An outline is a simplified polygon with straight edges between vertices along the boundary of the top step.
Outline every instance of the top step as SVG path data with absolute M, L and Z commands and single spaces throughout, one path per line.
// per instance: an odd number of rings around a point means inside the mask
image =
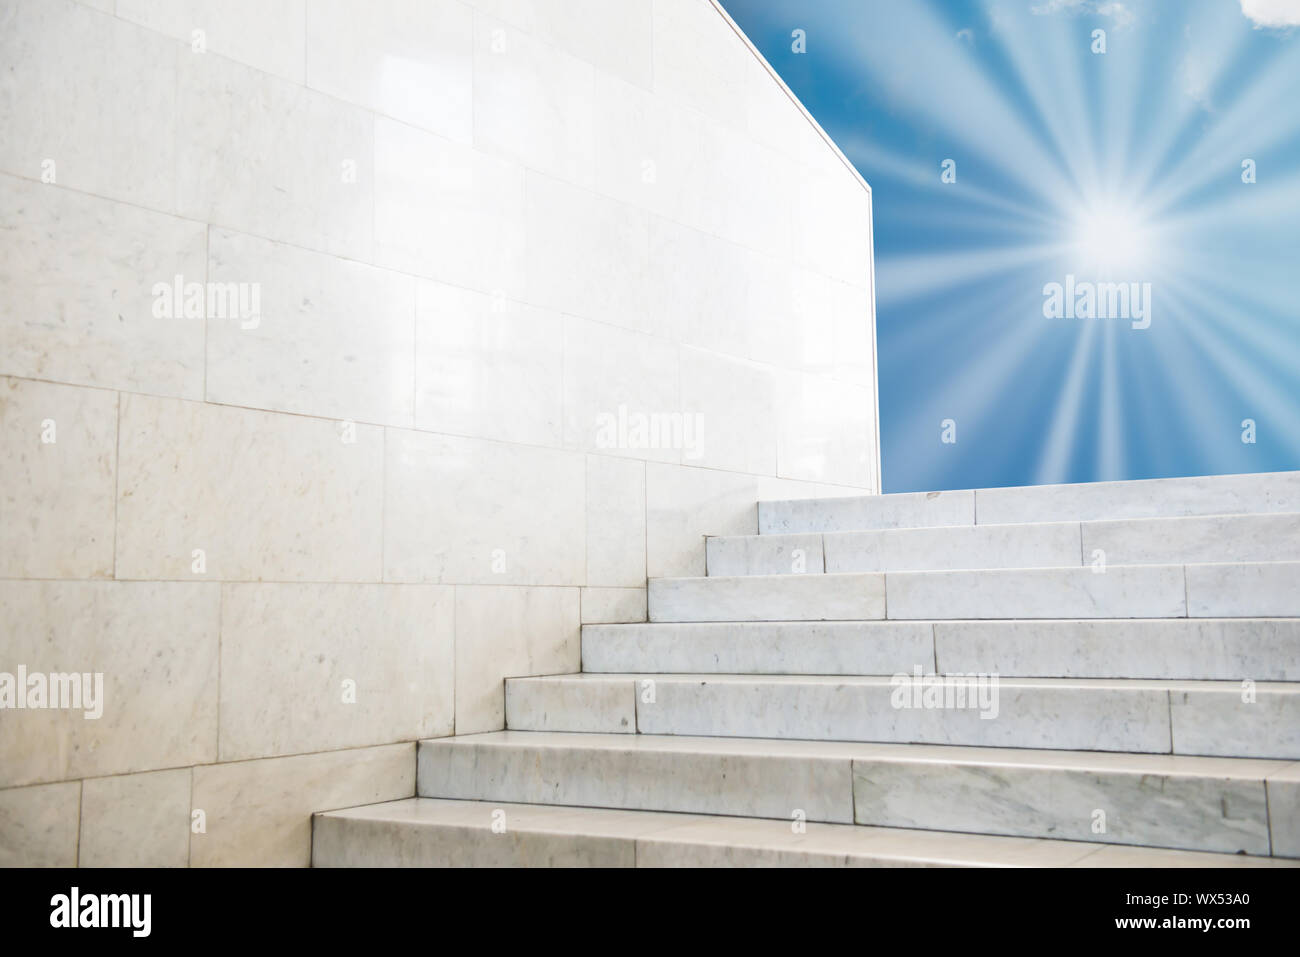
M 803 533 L 984 524 L 1006 524 L 1300 511 L 1300 471 L 1081 484 L 907 493 L 822 499 L 759 502 L 759 531 L 763 534 Z

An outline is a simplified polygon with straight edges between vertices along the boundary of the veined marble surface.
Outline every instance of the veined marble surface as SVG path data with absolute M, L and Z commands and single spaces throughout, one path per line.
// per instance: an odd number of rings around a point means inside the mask
M 883 575 L 829 575 L 823 574 L 679 579 L 651 579 L 649 583 L 649 608 L 651 621 L 736 621 L 874 619 L 885 617 L 885 579 Z

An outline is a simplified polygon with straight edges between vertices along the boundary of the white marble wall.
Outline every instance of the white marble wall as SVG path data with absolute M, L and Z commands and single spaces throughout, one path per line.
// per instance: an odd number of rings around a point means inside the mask
M 503 727 L 504 677 L 578 670 L 580 623 L 645 620 L 647 576 L 704 574 L 704 535 L 756 533 L 756 500 L 878 492 L 869 193 L 709 0 L 30 0 L 0 0 L 0 670 L 103 672 L 106 702 L 98 721 L 53 709 L 0 712 L 0 864 L 303 864 L 308 860 L 309 812 L 413 794 L 415 739 Z M 260 315 L 157 315 L 155 285 L 184 282 L 257 285 Z M 610 442 L 599 426 L 620 416 L 702 416 L 697 446 Z

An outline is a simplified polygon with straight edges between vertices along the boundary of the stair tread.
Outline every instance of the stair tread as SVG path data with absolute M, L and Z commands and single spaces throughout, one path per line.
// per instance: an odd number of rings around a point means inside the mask
M 1086 491 L 1094 494 L 1115 490 L 1134 491 L 1144 488 L 1169 488 L 1216 484 L 1226 487 L 1235 484 L 1251 484 L 1265 487 L 1299 477 L 1300 471 L 1286 470 L 1273 472 L 1247 473 L 1229 473 L 1213 475 L 1055 484 L 935 490 L 790 499 L 764 499 L 760 502 L 767 505 L 801 503 L 842 502 L 848 500 L 864 500 L 888 502 L 898 502 L 920 498 L 932 500 L 941 496 L 958 496 L 983 493 L 991 495 L 1048 495 L 1071 491 Z
M 994 533 L 1001 530 L 1014 529 L 1108 525 L 1116 524 L 1139 525 L 1166 523 L 1193 523 L 1220 520 L 1283 520 L 1300 517 L 1300 511 L 1285 511 L 1233 512 L 1210 513 L 1191 515 L 1164 515 L 1132 517 L 1083 519 L 1059 519 L 981 523 L 973 525 L 924 525 L 889 528 L 846 528 L 820 532 L 780 532 L 741 534 L 705 535 L 705 539 L 751 539 L 765 541 L 823 536 L 839 536 L 861 534 L 878 534 L 901 535 L 914 532 L 960 533 L 975 531 Z M 862 500 L 875 500 L 883 496 L 861 496 Z M 844 499 L 824 499 L 811 501 L 839 502 Z
M 810 858 L 812 863 L 904 863 L 961 866 L 974 866 L 1297 867 L 1300 861 L 1227 854 L 1107 845 L 1085 842 L 814 822 L 805 824 L 803 833 L 795 833 L 789 820 L 721 816 L 665 812 L 425 798 L 408 799 L 323 813 L 317 816 L 339 822 L 383 822 L 405 828 L 454 828 L 481 832 L 483 841 L 498 838 L 492 829 L 494 812 L 504 811 L 509 832 L 517 833 L 626 839 L 648 844 L 742 849 L 784 855 L 773 863 L 789 863 L 789 857 Z
M 1064 571 L 1077 573 L 1100 574 L 1087 565 L 1037 566 L 977 568 L 912 569 L 853 572 L 815 572 L 796 574 L 778 574 L 654 577 L 648 578 L 649 582 L 709 583 L 715 585 L 736 582 L 750 583 L 765 580 L 781 583 L 806 579 L 817 581 L 828 579 L 850 580 L 855 579 L 868 580 L 883 577 L 910 576 L 948 576 L 960 574 L 988 576 L 1017 572 L 1033 575 Z M 1226 566 L 1232 567 L 1275 566 L 1300 566 L 1300 561 L 1288 560 L 1267 561 L 1254 560 L 1238 562 L 1107 563 L 1105 574 L 1118 570 L 1133 570 L 1145 572 L 1172 568 Z
M 944 745 L 830 741 L 788 739 L 576 732 L 504 730 L 424 740 L 422 746 L 466 748 L 483 747 L 615 750 L 653 752 L 767 756 L 1023 767 L 1254 780 L 1269 779 L 1300 780 L 1300 760 L 1224 757 L 1150 753 L 1054 750 Z
M 618 682 L 649 680 L 660 681 L 697 681 L 701 683 L 812 684 L 835 685 L 889 686 L 893 680 L 893 675 L 820 675 L 771 673 L 755 674 L 738 673 L 656 672 L 578 672 L 563 674 L 510 677 L 508 682 L 541 683 L 561 681 Z M 1162 679 L 1156 678 L 1097 678 L 1015 677 L 1000 675 L 997 682 L 1001 688 L 1085 688 L 1099 690 L 1158 690 L 1232 693 L 1240 694 L 1242 682 L 1233 680 Z M 1254 686 L 1257 690 L 1278 693 L 1300 694 L 1300 682 L 1257 681 Z
M 936 625 L 947 626 L 969 624 L 987 625 L 1016 624 L 1040 621 L 1036 619 L 1006 618 L 954 619 L 866 619 L 762 621 L 674 622 L 635 622 L 587 623 L 582 625 L 583 631 L 626 630 L 697 630 L 760 629 L 774 627 L 804 629 L 846 629 L 857 626 L 867 625 L 874 629 L 901 629 L 913 626 Z M 1269 623 L 1290 623 L 1296 619 L 1285 616 L 1245 616 L 1239 617 L 1208 616 L 1188 619 L 1184 617 L 1139 619 L 1127 618 L 1063 618 L 1045 620 L 1054 625 L 1121 625 L 1127 627 L 1151 623 L 1176 622 L 1195 625 Z

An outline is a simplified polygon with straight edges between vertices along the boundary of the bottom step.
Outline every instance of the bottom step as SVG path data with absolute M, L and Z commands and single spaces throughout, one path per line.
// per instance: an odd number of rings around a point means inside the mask
M 1225 867 L 1297 867 L 1300 861 L 1226 854 L 1106 845 L 1069 841 L 832 824 L 806 823 L 798 834 L 791 821 L 557 806 L 415 798 L 318 814 L 313 819 L 312 862 L 317 867 L 474 866 L 593 866 L 597 867 L 748 866 Z

